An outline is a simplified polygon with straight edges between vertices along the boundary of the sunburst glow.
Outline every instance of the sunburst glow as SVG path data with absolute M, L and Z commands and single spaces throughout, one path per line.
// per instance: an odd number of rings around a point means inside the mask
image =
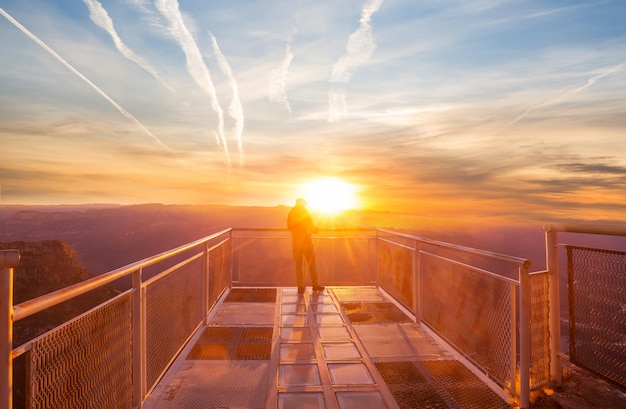
M 360 202 L 357 196 L 358 188 L 354 185 L 337 178 L 331 177 L 314 179 L 303 186 L 303 196 L 308 202 L 310 208 L 321 213 L 332 215 L 347 210 L 359 207 Z

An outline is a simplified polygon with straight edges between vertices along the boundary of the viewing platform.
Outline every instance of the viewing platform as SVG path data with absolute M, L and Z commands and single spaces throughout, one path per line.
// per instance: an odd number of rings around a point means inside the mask
M 569 234 L 626 238 L 626 228 L 606 226 L 545 225 L 546 268 L 531 271 L 529 260 L 383 229 L 322 230 L 314 238 L 319 278 L 324 291 L 297 293 L 289 232 L 283 229 L 228 229 L 15 306 L 12 297 L 13 270 L 19 265 L 19 251 L 0 251 L 0 359 L 0 409 L 24 408 L 157 409 L 172 408 L 245 409 L 332 408 L 529 408 L 531 391 L 560 384 L 563 357 L 609 381 L 626 387 L 626 268 L 626 251 L 579 245 Z M 125 283 L 126 289 L 85 313 L 21 345 L 13 345 L 13 323 L 111 283 Z M 561 351 L 561 299 L 569 301 L 568 355 Z M 23 362 L 25 379 L 15 379 L 14 362 Z M 11 387 L 21 382 L 25 388 L 19 395 Z M 569 280 L 566 297 L 560 279 Z
M 320 293 L 309 290 L 304 294 L 298 294 L 295 287 L 274 289 L 232 288 L 209 318 L 208 325 L 201 327 L 145 403 L 144 408 L 156 409 L 183 408 L 390 408 L 510 408 L 508 396 L 494 383 L 466 362 L 451 348 L 440 342 L 429 332 L 413 321 L 393 300 L 375 287 L 331 287 Z

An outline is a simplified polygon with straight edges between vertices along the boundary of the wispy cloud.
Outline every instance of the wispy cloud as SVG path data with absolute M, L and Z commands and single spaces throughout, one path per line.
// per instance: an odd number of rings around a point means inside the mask
M 373 14 L 379 10 L 383 0 L 368 0 L 362 9 L 359 28 L 350 35 L 346 47 L 346 53 L 340 57 L 333 67 L 330 80 L 331 83 L 348 83 L 354 71 L 360 66 L 366 63 L 369 59 L 376 47 L 373 39 L 372 28 L 370 23 Z M 345 95 L 341 90 L 331 89 L 329 92 L 329 122 L 333 122 L 341 119 L 346 115 L 347 111 L 345 100 Z
M 523 113 L 507 124 L 507 128 L 520 121 L 530 113 L 539 108 L 560 102 L 565 99 L 573 95 L 582 91 L 596 83 L 598 80 L 622 69 L 625 63 L 621 63 L 606 70 L 604 70 L 599 74 L 595 75 L 587 80 L 586 83 L 581 86 L 576 87 L 572 87 L 558 94 L 552 96 L 526 109 Z
M 291 36 L 290 36 L 285 47 L 284 57 L 280 65 L 273 70 L 270 75 L 269 92 L 269 100 L 273 103 L 280 103 L 290 113 L 292 112 L 290 104 L 287 96 L 286 87 L 289 70 L 290 65 L 293 59 L 293 55 L 291 43 Z
M 244 113 L 242 104 L 240 98 L 238 84 L 234 76 L 231 68 L 227 60 L 221 51 L 215 37 L 211 34 L 212 45 L 218 64 L 227 77 L 232 91 L 232 99 L 228 110 L 229 114 L 235 121 L 234 129 L 233 129 L 238 148 L 240 165 L 243 165 L 244 161 L 243 150 L 243 145 Z
M 185 55 L 188 72 L 200 88 L 207 93 L 210 99 L 212 109 L 216 112 L 218 119 L 216 137 L 218 145 L 222 147 L 227 165 L 231 166 L 231 160 L 224 130 L 224 114 L 218 98 L 216 92 L 209 70 L 205 64 L 198 46 L 191 33 L 187 27 L 180 11 L 178 1 L 176 0 L 157 0 L 155 4 L 158 9 L 168 22 L 168 32 L 179 44 Z
M 96 0 L 84 0 L 89 10 L 91 20 L 98 26 L 105 30 L 111 37 L 117 50 L 126 58 L 135 63 L 150 74 L 165 87 L 174 93 L 174 89 L 164 80 L 160 76 L 156 70 L 142 58 L 139 56 L 122 41 L 115 28 L 111 18 L 100 2 Z
M 270 102 L 280 104 L 290 113 L 292 112 L 291 107 L 287 94 L 287 84 L 290 66 L 294 57 L 292 48 L 294 36 L 298 33 L 298 29 L 300 22 L 300 16 L 301 0 L 298 0 L 296 4 L 298 9 L 295 14 L 293 26 L 287 37 L 282 61 L 278 66 L 273 69 L 270 75 L 269 90 L 268 94 Z
M 123 115 L 134 123 L 146 134 L 152 138 L 155 142 L 168 151 L 183 164 L 186 165 L 186 163 L 180 159 L 172 149 L 164 143 L 148 129 L 135 117 L 109 96 L 101 89 L 70 64 L 40 39 L 23 26 L 3 9 L 0 7 L 0 14 L 31 39 L 78 77 L 85 82 L 113 106 Z

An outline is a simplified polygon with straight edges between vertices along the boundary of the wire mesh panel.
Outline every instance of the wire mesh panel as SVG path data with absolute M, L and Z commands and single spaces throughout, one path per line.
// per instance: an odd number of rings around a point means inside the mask
M 146 384 L 148 389 L 152 388 L 199 324 L 203 318 L 202 303 L 202 287 L 203 283 L 202 258 L 196 258 L 191 262 L 178 266 L 175 271 L 160 279 L 149 284 L 146 289 Z
M 415 312 L 415 298 L 413 268 L 413 256 L 414 252 L 411 249 L 381 240 L 377 242 L 378 280 L 378 285 L 382 287 L 412 311 Z
M 573 363 L 597 373 L 618 384 L 626 387 L 626 252 L 571 246 L 566 246 L 568 263 L 570 346 L 570 358 Z
M 510 387 L 514 384 L 511 379 L 512 351 L 514 334 L 511 324 L 515 321 L 513 305 L 515 286 L 509 282 L 474 270 L 468 267 L 450 263 L 449 260 L 436 257 L 429 257 L 428 253 L 424 253 L 421 279 L 422 317 L 425 322 L 501 383 Z
M 530 386 L 531 390 L 546 386 L 550 380 L 550 348 L 549 315 L 549 277 L 547 272 L 535 273 L 530 275 L 530 291 L 531 317 L 530 321 L 531 351 L 530 380 Z
M 230 239 L 217 248 L 213 249 L 209 252 L 209 292 L 208 290 L 209 300 L 208 304 L 210 308 L 216 303 L 219 297 L 225 289 L 231 285 L 232 258 L 231 254 L 232 245 Z
M 49 332 L 34 342 L 32 346 L 30 368 L 30 408 L 82 408 L 106 409 L 117 408 L 124 409 L 132 407 L 132 342 L 131 319 L 131 293 L 126 293 Z

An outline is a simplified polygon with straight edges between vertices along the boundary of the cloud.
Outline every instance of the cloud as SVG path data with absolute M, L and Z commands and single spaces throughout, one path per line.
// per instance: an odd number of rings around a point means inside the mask
M 185 55 L 188 72 L 200 88 L 207 93 L 210 99 L 212 108 L 218 116 L 218 120 L 216 138 L 218 145 L 222 147 L 225 159 L 227 165 L 231 166 L 231 159 L 224 131 L 224 117 L 223 110 L 218 99 L 214 85 L 211 78 L 210 73 L 202 58 L 200 51 L 194 39 L 186 25 L 181 14 L 177 0 L 157 0 L 155 4 L 158 9 L 168 22 L 168 32 L 179 44 Z
M 383 0 L 369 0 L 367 4 L 363 7 L 361 14 L 360 25 L 358 29 L 350 35 L 346 47 L 346 53 L 334 64 L 331 75 L 330 83 L 348 83 L 355 69 L 367 62 L 376 47 L 373 40 L 372 29 L 370 23 L 372 15 L 380 8 Z
M 243 144 L 242 137 L 244 126 L 244 113 L 240 97 L 238 84 L 234 76 L 231 68 L 228 62 L 222 53 L 215 37 L 211 34 L 212 45 L 218 64 L 227 77 L 232 91 L 232 99 L 228 111 L 230 116 L 235 120 L 234 131 L 239 153 L 240 165 L 243 165 L 244 160 L 243 155 Z
M 520 115 L 506 125 L 508 127 L 513 125 L 521 120 L 530 113 L 535 110 L 542 107 L 558 103 L 575 94 L 580 92 L 593 85 L 600 79 L 622 69 L 625 63 L 620 63 L 588 79 L 584 85 L 570 88 L 556 95 L 554 95 L 528 108 Z
M 270 73 L 269 94 L 269 100 L 273 103 L 280 103 L 290 113 L 292 112 L 290 104 L 287 96 L 286 85 L 289 71 L 289 67 L 293 59 L 293 53 L 291 47 L 291 42 L 289 39 L 285 47 L 283 62 Z
M 162 79 L 156 70 L 139 56 L 123 42 L 116 31 L 112 20 L 100 2 L 96 0 L 84 0 L 89 10 L 91 20 L 98 26 L 105 30 L 111 37 L 117 50 L 126 58 L 135 63 L 151 75 L 165 87 L 174 93 L 174 89 Z
M 372 30 L 370 22 L 373 14 L 379 10 L 383 0 L 369 0 L 362 8 L 359 28 L 350 35 L 346 47 L 346 51 L 333 66 L 330 81 L 332 83 L 348 83 L 354 71 L 360 66 L 366 63 L 369 59 L 376 47 L 373 38 Z M 333 89 L 329 93 L 329 122 L 337 121 L 345 117 L 347 110 L 345 103 L 345 94 L 343 101 L 338 103 L 339 96 Z
M 134 123 L 146 134 L 152 138 L 155 142 L 168 151 L 175 157 L 176 157 L 181 164 L 186 165 L 184 161 L 182 161 L 170 147 L 165 144 L 149 130 L 136 118 L 87 78 L 41 40 L 18 22 L 1 8 L 0 9 L 0 14 L 36 43 L 73 73 L 89 85 L 123 115 Z

